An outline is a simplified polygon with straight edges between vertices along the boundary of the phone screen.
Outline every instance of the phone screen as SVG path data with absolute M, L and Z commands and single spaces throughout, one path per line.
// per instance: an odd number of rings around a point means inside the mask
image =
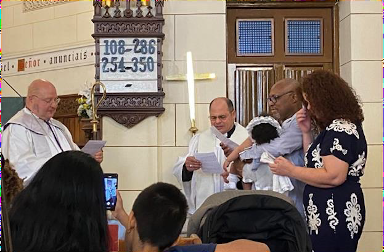
M 106 209 L 109 210 L 114 210 L 116 205 L 117 197 L 117 193 L 116 191 L 118 183 L 118 174 L 114 173 L 108 173 L 104 174 L 105 193 L 106 203 Z

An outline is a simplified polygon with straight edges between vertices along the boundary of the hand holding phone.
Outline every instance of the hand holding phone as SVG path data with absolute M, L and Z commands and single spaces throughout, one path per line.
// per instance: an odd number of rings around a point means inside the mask
M 112 212 L 115 208 L 117 200 L 117 194 L 116 190 L 118 185 L 118 174 L 116 173 L 105 173 L 104 176 L 105 193 L 106 203 L 105 201 L 106 209 L 108 210 L 112 210 Z

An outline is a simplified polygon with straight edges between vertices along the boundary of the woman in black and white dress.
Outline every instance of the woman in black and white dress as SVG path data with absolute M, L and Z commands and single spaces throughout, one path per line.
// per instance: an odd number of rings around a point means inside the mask
M 297 167 L 282 157 L 277 158 L 274 164 L 270 165 L 273 173 L 296 178 L 306 183 L 303 200 L 305 209 L 305 213 L 312 242 L 314 252 L 345 252 L 356 251 L 358 242 L 361 235 L 365 220 L 365 208 L 363 192 L 359 181 L 364 172 L 367 156 L 367 145 L 362 126 L 364 118 L 361 106 L 353 89 L 340 77 L 330 72 L 321 70 L 314 72 L 303 80 L 303 97 L 307 105 L 297 113 L 297 121 L 303 133 L 303 147 L 306 151 L 305 158 L 305 166 L 312 169 Z M 321 133 L 313 140 L 311 132 L 311 119 Z

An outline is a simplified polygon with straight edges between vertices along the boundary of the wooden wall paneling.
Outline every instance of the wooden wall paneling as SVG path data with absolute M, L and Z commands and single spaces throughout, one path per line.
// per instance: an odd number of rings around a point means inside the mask
M 73 140 L 81 149 L 89 139 L 83 129 L 89 124 L 89 120 L 81 120 L 77 113 L 78 104 L 76 100 L 80 96 L 76 94 L 72 94 L 68 95 L 59 96 L 61 99 L 54 117 L 56 119 L 63 123 L 68 129 L 72 136 Z M 102 127 L 100 125 L 99 129 L 100 131 Z

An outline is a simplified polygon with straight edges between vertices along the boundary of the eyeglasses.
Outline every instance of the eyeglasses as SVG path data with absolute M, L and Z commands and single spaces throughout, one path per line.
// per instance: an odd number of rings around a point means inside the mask
M 43 101 L 48 104 L 50 104 L 55 103 L 56 105 L 59 104 L 60 100 L 60 98 L 56 97 L 58 98 L 47 99 L 43 99 L 35 95 L 32 96 L 34 96 L 38 98 L 38 99 Z
M 278 99 L 287 94 L 294 92 L 295 91 L 289 91 L 280 95 L 273 95 L 267 98 L 267 100 L 273 104 L 275 104 L 278 100 Z
M 230 115 L 221 115 L 217 116 L 211 116 L 207 117 L 211 120 L 209 121 L 216 121 L 218 118 L 220 122 L 221 121 L 225 121 L 228 117 Z

